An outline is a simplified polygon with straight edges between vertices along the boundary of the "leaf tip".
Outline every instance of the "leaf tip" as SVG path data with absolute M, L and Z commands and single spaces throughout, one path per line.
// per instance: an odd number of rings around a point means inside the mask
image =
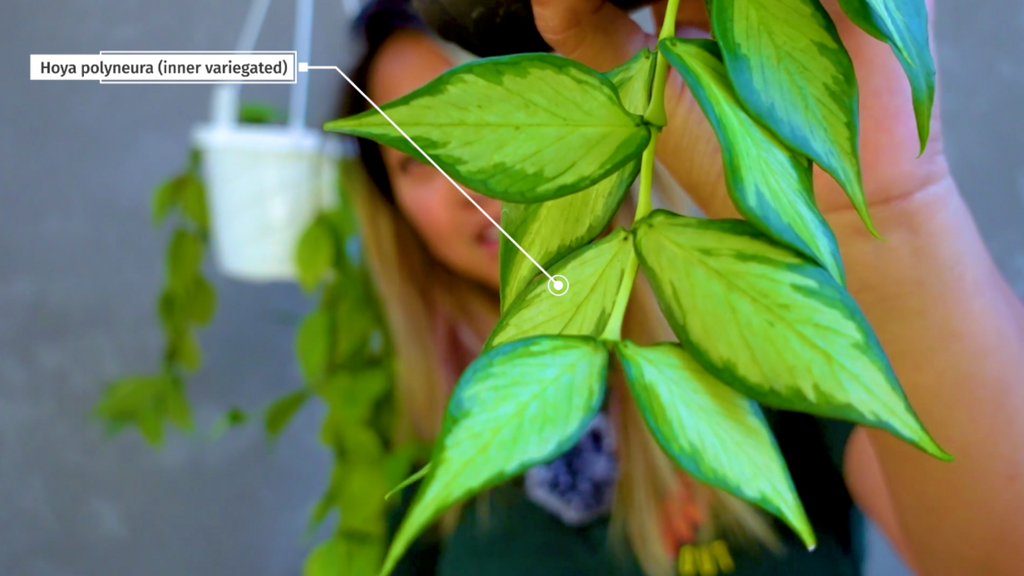
M 917 157 L 921 158 L 926 151 L 928 142 L 930 137 L 930 114 L 928 114 L 929 118 L 919 118 L 918 124 L 919 142 L 919 152 Z
M 928 454 L 944 462 L 951 462 L 955 459 L 952 455 L 939 446 L 937 442 L 929 435 L 926 435 L 917 445 Z
M 878 240 L 885 241 L 885 239 L 878 231 L 875 227 L 866 207 L 866 206 L 862 209 L 858 209 L 864 224 L 869 233 Z

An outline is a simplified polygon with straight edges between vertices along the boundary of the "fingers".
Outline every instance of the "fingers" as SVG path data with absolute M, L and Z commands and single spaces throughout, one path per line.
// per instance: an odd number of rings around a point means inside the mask
M 533 12 L 538 29 L 546 41 L 559 53 L 602 72 L 607 71 L 627 61 L 642 48 L 654 46 L 654 38 L 644 33 L 629 16 L 606 0 L 532 0 Z

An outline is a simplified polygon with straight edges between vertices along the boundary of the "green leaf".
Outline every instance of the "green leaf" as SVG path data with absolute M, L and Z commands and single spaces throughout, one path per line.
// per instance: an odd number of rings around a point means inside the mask
M 169 214 L 177 205 L 179 201 L 177 182 L 178 178 L 173 178 L 164 182 L 154 191 L 151 203 L 151 219 L 154 226 L 158 225 L 164 222 Z
M 640 161 L 632 161 L 609 177 L 579 193 L 542 203 L 520 204 L 507 202 L 503 204 L 501 221 L 504 228 L 540 265 L 546 268 L 589 242 L 606 229 L 623 201 L 640 168 Z M 648 107 L 654 71 L 655 55 L 645 48 L 629 61 L 605 75 L 616 85 L 623 105 L 631 113 L 642 115 Z M 500 237 L 501 304 L 503 312 L 538 272 L 536 265 L 504 235 Z
M 380 564 L 383 553 L 383 543 L 378 539 L 356 538 L 347 538 L 343 536 L 335 536 L 316 547 L 306 560 L 303 571 L 303 576 L 375 576 Z
M 162 444 L 164 432 L 163 427 L 163 422 L 161 416 L 154 407 L 142 411 L 136 415 L 136 424 L 140 433 L 147 442 L 155 448 L 159 448 Z
M 321 432 L 321 439 L 323 443 L 331 447 L 340 455 L 350 462 L 372 462 L 382 458 L 385 450 L 382 438 L 376 431 L 367 425 L 352 421 L 345 412 L 331 411 L 325 420 Z
M 605 229 L 618 210 L 639 170 L 640 163 L 634 161 L 605 180 L 577 194 L 541 203 L 523 204 L 503 203 L 501 221 L 505 230 L 542 266 L 547 268 L 591 241 Z M 505 312 L 522 290 L 540 273 L 535 264 L 503 235 L 500 247 L 501 303 Z
M 547 54 L 527 54 L 475 61 L 455 68 L 415 91 L 381 107 L 391 119 L 423 149 L 452 178 L 482 194 L 511 202 L 535 202 L 561 197 L 598 183 L 640 155 L 652 135 L 640 117 L 625 111 L 613 85 L 605 77 L 569 59 Z M 324 129 L 369 138 L 415 156 L 420 156 L 413 146 L 375 109 L 359 115 L 327 123 Z
M 186 431 L 190 431 L 194 428 L 194 424 L 190 405 L 187 398 L 185 385 L 179 378 L 166 378 L 167 386 L 164 397 L 164 404 L 168 419 L 181 429 Z
M 299 283 L 307 291 L 312 291 L 317 285 L 334 263 L 336 255 L 336 242 L 331 223 L 323 216 L 319 216 L 309 225 L 300 238 L 296 251 L 296 266 Z
M 727 386 L 705 370 L 693 357 L 673 343 L 644 348 L 627 341 L 617 344 L 617 352 L 623 364 L 630 390 L 652 434 L 665 452 L 680 466 L 701 482 L 715 486 L 756 504 L 782 519 L 798 533 L 806 546 L 812 549 L 816 543 L 815 535 L 800 501 L 779 448 L 757 404 Z
M 275 400 L 268 408 L 265 413 L 264 420 L 264 425 L 266 433 L 272 437 L 277 437 L 284 429 L 303 406 L 309 398 L 310 394 L 308 389 L 303 388 L 288 394 Z
M 633 251 L 631 235 L 620 228 L 599 241 L 581 248 L 550 269 L 549 274 L 565 276 L 569 283 L 569 289 L 563 296 L 556 296 L 548 290 L 548 279 L 545 275 L 535 279 L 508 308 L 491 334 L 483 350 L 527 337 L 543 335 L 576 335 L 597 337 L 602 334 L 609 319 Z
M 197 340 L 191 330 L 185 330 L 174 335 L 169 343 L 172 353 L 173 361 L 179 364 L 188 371 L 194 372 L 202 367 L 202 351 Z
M 656 59 L 654 53 L 644 47 L 629 61 L 605 74 L 616 87 L 625 110 L 640 116 L 645 114 L 650 102 Z
M 168 288 L 162 291 L 158 301 L 158 314 L 165 332 L 171 333 L 179 330 L 183 328 L 187 320 L 182 312 L 182 308 L 179 304 L 179 298 L 176 291 L 170 288 Z
M 306 559 L 303 569 L 303 576 L 338 576 L 345 573 L 343 570 L 345 557 L 344 544 L 340 537 L 335 536 L 317 545 Z
M 205 232 L 209 225 L 209 219 L 206 198 L 205 186 L 198 176 L 193 174 L 186 174 L 178 178 L 178 183 L 181 206 L 183 213 L 196 225 L 198 229 Z
M 153 405 L 156 398 L 168 387 L 167 376 L 163 374 L 157 375 L 139 375 L 122 378 L 109 384 L 104 390 L 102 395 L 95 408 L 95 414 L 100 418 L 111 421 L 125 423 L 134 421 L 138 414 L 148 409 Z
M 337 502 L 340 491 L 340 485 L 344 472 L 344 466 L 336 462 L 332 470 L 330 482 L 324 493 L 320 498 L 311 513 L 309 524 L 307 530 L 311 532 L 320 526 L 327 517 L 330 512 L 337 507 Z
M 296 338 L 296 349 L 299 366 L 305 380 L 310 383 L 318 382 L 325 374 L 328 368 L 331 350 L 332 319 L 329 314 L 321 310 L 317 310 L 306 317 L 300 324 Z
M 391 388 L 391 373 L 386 367 L 375 367 L 356 371 L 340 371 L 327 378 L 321 386 L 316 387 L 317 392 L 323 395 L 332 409 L 344 414 L 353 422 L 365 423 L 369 421 L 377 404 Z
M 936 85 L 936 69 L 930 49 L 927 7 L 924 0 L 840 0 L 839 4 L 852 21 L 869 34 L 888 43 L 903 67 L 910 84 L 920 143 L 920 153 L 924 152 L 929 137 Z
M 195 279 L 200 273 L 204 247 L 201 239 L 195 234 L 184 229 L 178 229 L 173 236 L 168 248 L 167 264 L 169 284 L 184 291 L 190 288 Z
M 381 572 L 382 576 L 389 574 L 413 540 L 447 508 L 481 491 L 517 475 L 531 466 L 562 453 L 577 441 L 600 408 L 604 397 L 608 355 L 603 345 L 592 338 L 570 337 L 540 337 L 507 344 L 482 355 L 463 373 L 452 395 L 431 463 L 431 469 L 393 541 Z
M 358 365 L 367 359 L 370 353 L 370 343 L 374 333 L 381 326 L 381 320 L 378 315 L 378 308 L 371 289 L 365 281 L 353 279 L 350 283 L 340 285 L 344 288 L 336 307 L 334 338 L 333 360 L 340 365 Z
M 715 0 L 712 9 L 713 32 L 719 43 L 727 70 L 740 100 L 752 114 L 771 129 L 786 144 L 814 161 L 835 178 L 845 191 L 867 227 L 874 233 L 864 194 L 858 147 L 859 121 L 857 81 L 852 62 L 830 17 L 818 0 Z
M 733 203 L 742 215 L 764 233 L 814 259 L 827 269 L 840 283 L 844 283 L 844 271 L 834 235 L 817 208 L 814 200 L 811 163 L 804 157 L 793 152 L 769 131 L 748 115 L 736 96 L 714 42 L 671 39 L 661 44 L 667 59 L 679 71 L 713 127 L 721 144 L 726 184 Z
M 187 308 L 188 312 L 188 317 L 191 322 L 198 325 L 207 325 L 211 321 L 215 314 L 217 302 L 216 292 L 210 282 L 201 276 L 197 276 L 189 292 Z
M 387 505 L 385 497 L 388 487 L 382 468 L 381 461 L 351 464 L 347 466 L 342 483 L 340 497 L 341 529 L 348 532 L 384 537 L 386 530 L 385 509 Z
M 767 406 L 847 420 L 884 429 L 937 457 L 948 458 L 923 427 L 908 402 L 875 335 L 851 296 L 824 271 L 797 253 L 769 240 L 745 222 L 730 220 L 699 220 L 656 211 L 639 225 L 636 234 L 637 253 L 661 307 L 684 348 L 696 357 L 711 373 L 744 394 Z
M 245 425 L 248 421 L 248 413 L 237 407 L 232 407 L 215 422 L 210 431 L 210 438 L 214 440 L 218 439 L 224 435 L 228 430 Z
M 253 124 L 280 123 L 286 119 L 286 115 L 284 111 L 278 109 L 272 105 L 255 103 L 244 103 L 240 106 L 239 113 L 239 122 Z

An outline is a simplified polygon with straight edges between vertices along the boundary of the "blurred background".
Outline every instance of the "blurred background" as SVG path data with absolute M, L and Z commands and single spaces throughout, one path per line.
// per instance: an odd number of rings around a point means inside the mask
M 268 443 L 259 425 L 235 429 L 216 442 L 208 439 L 210 426 L 230 407 L 257 408 L 302 383 L 292 344 L 297 324 L 313 304 L 292 284 L 248 284 L 225 279 L 209 268 L 221 302 L 214 323 L 199 334 L 207 361 L 189 385 L 198 430 L 191 437 L 171 432 L 162 450 L 154 453 L 134 431 L 109 440 L 90 413 L 105 383 L 126 374 L 150 371 L 159 360 L 163 339 L 153 305 L 164 278 L 165 235 L 150 226 L 150 195 L 154 185 L 187 165 L 190 127 L 209 118 L 209 85 L 102 85 L 92 82 L 29 82 L 28 61 L 31 53 L 95 53 L 101 50 L 233 50 L 248 1 L 93 0 L 51 1 L 6 0 L 0 22 L 0 65 L 5 79 L 0 97 L 0 510 L 0 574 L 23 576 L 296 576 L 315 538 L 305 535 L 308 514 L 325 487 L 332 462 L 317 438 L 319 406 L 304 411 L 276 443 Z M 949 156 L 957 179 L 996 261 L 1018 294 L 1024 296 L 1024 38 L 1024 5 L 1014 0 L 967 2 L 937 0 L 942 112 Z M 348 18 L 340 1 L 318 2 L 310 64 L 347 66 L 356 60 L 359 48 L 347 35 Z M 333 118 L 342 79 L 331 71 L 310 73 L 309 126 Z M 272 3 L 257 49 L 291 50 L 294 5 L 283 1 Z M 869 536 L 869 576 L 899 576 L 907 573 L 873 529 Z M 287 87 L 245 85 L 242 97 L 287 108 Z

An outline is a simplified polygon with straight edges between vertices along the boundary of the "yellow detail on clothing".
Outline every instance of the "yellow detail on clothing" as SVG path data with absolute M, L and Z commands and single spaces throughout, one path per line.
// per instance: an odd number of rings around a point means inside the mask
M 678 556 L 677 571 L 680 576 L 694 576 L 697 574 L 696 569 L 696 555 L 694 546 L 690 545 L 684 545 L 680 550 Z
M 679 576 L 714 576 L 735 572 L 735 564 L 724 540 L 719 539 L 707 544 L 701 544 L 697 545 L 689 544 L 682 546 L 679 551 L 677 562 L 677 572 Z
M 735 563 L 724 540 L 719 539 L 712 542 L 710 546 L 723 573 L 732 573 L 735 569 Z

